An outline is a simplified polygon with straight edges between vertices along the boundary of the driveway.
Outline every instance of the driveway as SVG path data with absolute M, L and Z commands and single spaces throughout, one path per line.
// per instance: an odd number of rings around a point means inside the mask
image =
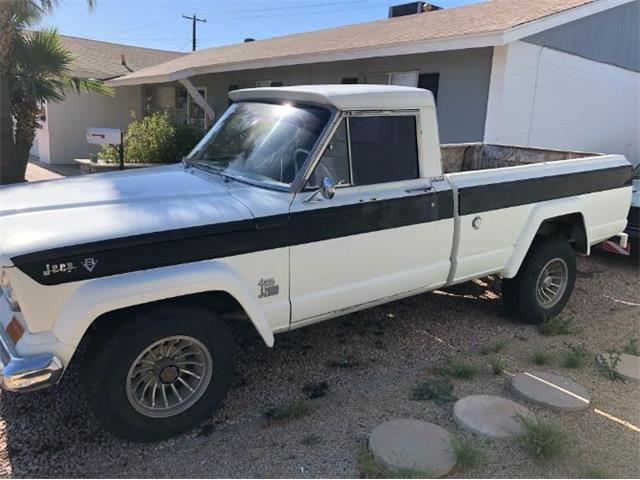
M 178 438 L 155 444 L 134 444 L 112 438 L 99 427 L 86 409 L 75 364 L 59 387 L 30 395 L 0 394 L 0 472 L 3 476 L 80 477 L 360 477 L 356 453 L 373 427 L 389 418 L 412 417 L 435 423 L 461 436 L 452 418 L 452 404 L 411 400 L 411 390 L 449 359 L 462 359 L 476 365 L 480 372 L 474 379 L 453 379 L 455 397 L 478 393 L 498 394 L 513 398 L 506 387 L 509 374 L 532 369 L 555 372 L 573 379 L 593 392 L 594 400 L 590 409 L 577 413 L 560 413 L 529 406 L 539 417 L 558 423 L 569 436 L 567 453 L 549 462 L 536 461 L 516 442 L 486 441 L 470 437 L 484 453 L 484 462 L 464 472 L 454 472 L 453 477 L 577 477 L 586 475 L 586 468 L 597 467 L 611 476 L 640 477 L 640 385 L 610 380 L 598 372 L 592 358 L 594 353 L 620 347 L 640 334 L 640 304 L 639 269 L 629 260 L 600 253 L 578 261 L 579 276 L 575 292 L 566 311 L 581 331 L 570 335 L 542 336 L 536 327 L 519 324 L 508 318 L 501 307 L 498 279 L 486 279 L 407 299 L 279 336 L 273 349 L 266 348 L 254 335 L 246 335 L 239 348 L 239 363 L 233 387 L 224 404 L 205 424 Z M 287 423 L 267 427 L 263 414 L 266 410 L 308 397 L 318 397 L 307 401 L 310 412 Z M 576 345 L 584 343 L 591 356 L 585 367 L 571 370 L 560 365 L 566 342 Z M 493 375 L 481 350 L 502 340 L 507 373 Z M 530 356 L 539 349 L 551 354 L 551 365 L 534 367 Z

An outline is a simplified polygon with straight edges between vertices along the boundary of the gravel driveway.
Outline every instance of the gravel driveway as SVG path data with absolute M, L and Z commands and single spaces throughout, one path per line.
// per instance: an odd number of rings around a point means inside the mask
M 567 310 L 581 330 L 578 334 L 546 337 L 540 335 L 535 327 L 519 324 L 506 317 L 500 304 L 499 281 L 491 279 L 470 283 L 400 301 L 279 336 L 274 349 L 268 349 L 253 335 L 241 344 L 236 379 L 224 405 L 206 423 L 188 434 L 157 444 L 134 444 L 113 438 L 99 428 L 87 410 L 74 368 L 57 388 L 28 395 L 0 394 L 0 472 L 4 477 L 360 477 L 355 452 L 375 425 L 390 418 L 413 417 L 432 422 L 459 434 L 452 418 L 452 406 L 411 400 L 411 388 L 431 374 L 432 369 L 455 357 L 478 364 L 481 373 L 472 380 L 454 380 L 454 393 L 458 398 L 475 392 L 511 396 L 506 387 L 508 374 L 493 376 L 480 349 L 503 339 L 508 373 L 540 368 L 570 377 L 594 392 L 593 407 L 640 427 L 640 386 L 610 380 L 598 373 L 592 361 L 582 369 L 562 369 L 559 358 L 565 342 L 584 343 L 592 353 L 619 347 L 640 333 L 640 291 L 639 270 L 630 260 L 596 253 L 592 258 L 580 258 L 578 283 Z M 585 475 L 585 467 L 596 466 L 611 476 L 640 477 L 640 433 L 595 413 L 592 408 L 579 413 L 556 413 L 531 407 L 536 414 L 561 424 L 571 438 L 568 454 L 549 462 L 536 462 L 515 442 L 477 441 L 487 457 L 481 465 L 453 476 L 490 477 L 576 477 Z M 321 387 L 309 414 L 285 425 L 266 427 L 263 414 L 269 408 L 305 398 L 304 385 L 327 383 L 326 394 Z M 535 367 L 529 360 L 533 351 L 543 349 L 555 355 L 551 366 Z

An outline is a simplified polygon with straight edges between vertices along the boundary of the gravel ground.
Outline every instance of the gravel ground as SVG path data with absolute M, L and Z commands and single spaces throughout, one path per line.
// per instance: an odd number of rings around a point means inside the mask
M 274 349 L 265 348 L 256 337 L 249 337 L 241 344 L 236 379 L 225 403 L 205 424 L 178 438 L 155 444 L 134 444 L 113 438 L 102 430 L 87 411 L 75 369 L 70 370 L 61 385 L 49 390 L 28 395 L 0 394 L 0 475 L 18 477 L 360 477 L 355 453 L 373 427 L 389 418 L 412 417 L 432 422 L 461 435 L 452 419 L 452 406 L 410 400 L 412 387 L 433 375 L 433 369 L 454 357 L 477 364 L 481 373 L 473 380 L 454 380 L 454 394 L 458 397 L 476 393 L 498 394 L 513 398 L 507 389 L 508 373 L 494 376 L 487 365 L 488 357 L 480 354 L 481 348 L 503 339 L 508 372 L 542 369 L 566 375 L 594 392 L 593 407 L 580 413 L 557 413 L 530 406 L 537 415 L 563 426 L 569 437 L 568 453 L 550 462 L 535 461 L 517 442 L 485 441 L 472 437 L 486 455 L 483 463 L 465 472 L 454 472 L 453 477 L 581 477 L 590 465 L 617 477 L 640 478 L 640 434 L 593 412 L 594 407 L 640 427 L 640 385 L 609 380 L 597 372 L 593 360 L 580 370 L 561 368 L 560 354 L 567 348 L 563 342 L 584 343 L 592 353 L 622 346 L 630 338 L 640 336 L 640 285 L 638 268 L 630 260 L 598 253 L 592 257 L 578 259 L 579 279 L 566 313 L 574 317 L 581 331 L 572 335 L 544 337 L 534 327 L 516 323 L 506 316 L 501 306 L 498 281 L 490 278 L 411 298 L 279 336 Z M 324 381 L 327 385 L 326 395 L 311 401 L 312 413 L 284 425 L 267 427 L 262 416 L 266 409 L 304 398 L 303 386 Z M 529 358 L 535 350 L 545 350 L 554 355 L 551 366 L 534 367 Z

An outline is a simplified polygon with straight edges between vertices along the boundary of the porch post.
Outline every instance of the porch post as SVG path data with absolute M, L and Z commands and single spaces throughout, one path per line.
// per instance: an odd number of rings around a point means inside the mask
M 213 108 L 207 103 L 205 99 L 198 91 L 196 87 L 192 84 L 188 78 L 184 78 L 178 80 L 186 89 L 195 102 L 197 104 L 203 109 L 207 118 L 210 124 L 215 118 L 215 112 Z

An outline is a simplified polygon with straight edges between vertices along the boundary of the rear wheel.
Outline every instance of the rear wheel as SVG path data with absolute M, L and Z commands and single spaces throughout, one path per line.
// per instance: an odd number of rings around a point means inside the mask
M 560 313 L 568 301 L 574 288 L 576 276 L 576 262 L 575 253 L 567 241 L 562 239 L 544 239 L 534 242 L 515 278 L 502 280 L 502 292 L 504 305 L 511 314 L 528 323 L 538 324 Z
M 196 305 L 171 305 L 157 305 L 137 312 L 116 327 L 108 327 L 98 333 L 89 346 L 83 372 L 89 403 L 97 418 L 106 428 L 119 437 L 139 441 L 153 441 L 167 438 L 192 428 L 206 418 L 221 401 L 229 387 L 233 372 L 233 340 L 225 325 L 203 307 Z

